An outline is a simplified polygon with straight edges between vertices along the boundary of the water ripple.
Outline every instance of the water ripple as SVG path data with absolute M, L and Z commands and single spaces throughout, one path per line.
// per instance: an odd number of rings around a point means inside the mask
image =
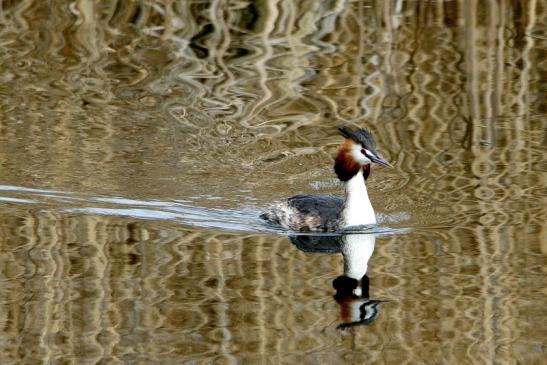
M 27 198 L 0 196 L 0 202 L 25 205 L 26 204 L 39 205 L 39 210 L 70 214 L 101 215 L 116 217 L 129 217 L 139 219 L 174 221 L 182 224 L 205 228 L 212 228 L 232 231 L 255 232 L 268 232 L 286 234 L 290 234 L 290 232 L 266 225 L 259 217 L 261 209 L 251 206 L 245 206 L 239 209 L 230 209 L 208 208 L 195 206 L 182 201 L 140 200 L 117 197 L 102 197 L 85 194 L 68 193 L 57 191 L 4 185 L 0 185 L 0 192 L 7 194 L 22 195 Z M 387 223 L 397 223 L 409 218 L 407 214 L 402 213 L 398 215 L 379 215 L 379 221 Z M 375 227 L 370 233 L 403 233 L 405 229 L 392 229 L 385 227 Z

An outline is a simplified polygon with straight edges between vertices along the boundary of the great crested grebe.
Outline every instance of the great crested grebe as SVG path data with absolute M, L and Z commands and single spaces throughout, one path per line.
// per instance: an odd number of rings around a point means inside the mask
M 345 184 L 345 199 L 329 195 L 297 195 L 289 198 L 284 202 L 274 204 L 265 212 L 260 217 L 268 222 L 289 229 L 299 231 L 335 231 L 353 226 L 376 224 L 376 217 L 367 193 L 365 182 L 370 173 L 370 164 L 375 163 L 387 167 L 394 167 L 377 153 L 375 143 L 370 131 L 363 129 L 352 129 L 344 127 L 338 129 L 345 139 L 339 147 L 334 166 L 334 170 L 339 180 Z

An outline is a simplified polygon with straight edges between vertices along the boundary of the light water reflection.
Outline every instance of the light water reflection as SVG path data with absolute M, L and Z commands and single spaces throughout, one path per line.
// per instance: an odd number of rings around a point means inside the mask
M 2 261 L 2 324 L 4 340 L 3 363 L 26 363 L 38 361 L 62 362 L 83 359 L 87 361 L 128 362 L 227 361 L 231 358 L 259 362 L 329 362 L 340 357 L 352 362 L 383 361 L 386 353 L 397 361 L 417 362 L 428 357 L 453 362 L 464 360 L 484 362 L 493 358 L 518 356 L 523 359 L 535 359 L 534 353 L 520 353 L 521 347 L 542 345 L 544 328 L 536 325 L 543 319 L 544 257 L 539 240 L 524 226 L 479 229 L 415 230 L 404 235 L 383 235 L 376 237 L 372 257 L 372 240 L 354 252 L 331 242 L 323 241 L 322 253 L 305 252 L 284 236 L 233 233 L 188 229 L 169 221 L 139 221 L 117 217 L 86 215 L 67 216 L 40 209 L 3 210 L 0 221 L 3 230 Z M 365 270 L 371 286 L 367 297 L 366 284 L 361 277 L 361 293 L 332 282 L 340 277 L 360 276 Z M 366 326 L 348 326 L 371 318 L 375 319 Z M 498 250 L 499 242 L 504 242 L 504 250 Z
M 89 1 L 49 2 L 28 0 L 0 2 L 0 317 L 0 363 L 353 363 L 543 363 L 547 335 L 545 307 L 547 101 L 544 82 L 547 71 L 547 8 L 542 1 L 293 1 Z M 371 279 L 368 300 L 362 277 L 359 292 L 338 295 L 331 282 L 344 274 L 344 256 L 325 244 L 322 253 L 303 252 L 286 237 L 263 226 L 256 215 L 267 203 L 300 193 L 335 194 L 341 192 L 332 171 L 332 156 L 339 141 L 335 127 L 344 124 L 371 128 L 382 153 L 397 169 L 374 171 L 367 186 L 382 226 L 407 229 L 404 234 L 377 235 L 366 274 Z M 337 329 L 338 325 L 375 319 L 367 325 Z M 363 309 L 360 300 L 387 301 Z

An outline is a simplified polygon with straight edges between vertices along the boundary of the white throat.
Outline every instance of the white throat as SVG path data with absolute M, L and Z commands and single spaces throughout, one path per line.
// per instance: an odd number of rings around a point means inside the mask
M 376 219 L 374 211 L 369 199 L 362 170 L 345 183 L 346 200 L 342 214 L 342 228 L 358 225 L 363 225 L 376 224 Z

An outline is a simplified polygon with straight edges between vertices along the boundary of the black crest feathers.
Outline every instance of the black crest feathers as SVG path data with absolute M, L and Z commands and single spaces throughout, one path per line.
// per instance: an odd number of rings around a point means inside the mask
M 338 129 L 341 135 L 352 140 L 357 143 L 361 144 L 364 147 L 375 153 L 376 145 L 372 135 L 370 131 L 365 129 L 352 129 L 348 127 L 339 127 Z

